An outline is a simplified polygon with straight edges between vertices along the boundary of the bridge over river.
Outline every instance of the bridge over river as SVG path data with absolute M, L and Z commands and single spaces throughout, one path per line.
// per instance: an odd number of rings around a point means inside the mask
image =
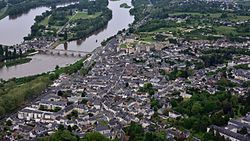
M 92 52 L 80 51 L 69 50 L 59 49 L 37 49 L 38 52 L 42 54 L 48 54 L 55 55 L 64 56 L 62 55 L 67 56 L 78 57 L 82 57 L 86 55 L 91 53 Z

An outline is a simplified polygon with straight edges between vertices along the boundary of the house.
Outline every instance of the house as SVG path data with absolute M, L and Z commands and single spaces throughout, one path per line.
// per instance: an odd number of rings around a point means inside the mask
M 93 103 L 93 104 L 96 109 L 100 109 L 101 107 L 101 103 L 99 99 L 95 99 Z
M 21 119 L 29 120 L 44 119 L 52 119 L 54 118 L 51 112 L 43 111 L 38 110 L 33 108 L 27 107 L 23 109 L 18 112 L 18 118 Z
M 180 96 L 185 99 L 189 99 L 193 96 L 190 94 L 185 93 L 187 92 L 181 92 Z
M 172 118 L 176 119 L 182 117 L 182 115 L 178 113 L 173 111 L 169 111 L 169 117 Z
M 215 125 L 212 125 L 208 127 L 207 132 L 211 132 L 211 129 L 214 133 L 214 134 L 218 133 L 226 139 L 232 141 L 249 141 L 250 139 L 249 137 L 241 135 L 241 134 L 233 132 L 229 130 L 225 129 L 221 127 L 219 127 Z
M 67 106 L 67 102 L 61 101 L 41 101 L 39 104 L 39 108 L 43 107 L 44 108 L 50 110 L 55 110 L 57 108 L 63 109 Z
M 109 127 L 105 125 L 98 125 L 95 130 L 100 133 L 103 134 L 110 134 L 110 130 L 111 131 Z
M 240 130 L 245 127 L 248 131 L 250 134 L 250 125 L 246 123 L 243 123 L 239 121 L 235 120 L 230 120 L 228 123 L 228 125 L 234 126 L 237 130 L 236 129 L 236 133 L 238 129 L 239 131 Z
M 246 115 L 242 120 L 242 122 L 247 124 L 250 125 L 250 115 Z
M 68 102 L 72 102 L 75 103 L 80 102 L 83 98 L 80 96 L 69 96 L 71 97 L 67 97 Z

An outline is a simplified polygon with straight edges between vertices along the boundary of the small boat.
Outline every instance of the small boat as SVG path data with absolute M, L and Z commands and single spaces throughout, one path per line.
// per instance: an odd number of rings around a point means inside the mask
M 98 40 L 95 41 L 98 42 Z

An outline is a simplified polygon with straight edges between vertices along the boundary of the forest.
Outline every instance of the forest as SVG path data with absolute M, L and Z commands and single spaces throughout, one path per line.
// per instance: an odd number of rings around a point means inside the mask
M 237 96 L 233 95 L 229 92 L 222 91 L 218 92 L 213 95 L 210 94 L 204 91 L 196 90 L 192 90 L 188 92 L 192 94 L 192 95 L 191 99 L 187 100 L 180 99 L 178 100 L 173 100 L 172 103 L 173 109 L 184 115 L 189 118 L 184 118 L 180 119 L 177 123 L 177 125 L 181 126 L 187 129 L 192 129 L 196 132 L 206 131 L 206 127 L 213 124 L 220 126 L 227 124 L 228 120 L 231 118 L 247 114 L 245 113 L 250 110 L 250 107 L 248 103 L 250 102 L 250 93 L 249 93 L 245 96 L 240 97 L 238 98 Z
M 5 60 L 15 59 L 23 56 L 22 51 L 20 48 L 18 51 L 17 51 L 14 47 L 12 52 L 9 48 L 10 47 L 3 47 L 1 44 L 0 46 L 0 62 L 4 61 Z
M 8 4 L 4 1 L 0 1 L 0 10 L 6 6 Z
M 37 139 L 40 141 L 47 141 L 58 140 L 62 141 L 60 140 L 66 140 L 64 139 L 71 141 L 116 141 L 114 140 L 108 139 L 108 138 L 98 132 L 91 132 L 86 134 L 84 138 L 81 139 L 77 136 L 72 133 L 72 129 L 70 127 L 72 126 L 70 126 L 66 129 L 63 128 L 65 127 L 62 127 L 56 132 L 50 136 L 44 137 Z

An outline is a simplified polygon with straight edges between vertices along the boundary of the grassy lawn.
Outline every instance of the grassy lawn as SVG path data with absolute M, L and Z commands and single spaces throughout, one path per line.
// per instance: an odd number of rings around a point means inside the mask
M 203 14 L 196 12 L 174 12 L 176 13 L 172 13 L 168 15 L 171 16 L 182 15 L 186 14 L 194 16 L 199 16 L 203 15 Z
M 218 26 L 220 27 L 214 27 L 218 34 L 224 35 L 237 34 L 237 32 L 236 32 L 234 27 L 222 26 Z
M 49 16 L 47 17 L 38 24 L 41 25 L 47 26 L 49 21 Z
M 148 42 L 153 42 L 154 41 L 153 37 L 155 36 L 151 34 L 142 34 L 141 38 L 140 39 L 140 40 Z
M 60 26 L 51 26 L 51 28 L 56 29 L 56 31 L 60 29 L 62 27 Z
M 167 31 L 172 32 L 176 32 L 180 30 L 180 31 L 184 31 L 184 29 L 180 27 L 174 27 L 170 28 L 160 28 L 151 32 L 151 33 L 160 32 L 166 32 Z
M 211 18 L 220 18 L 221 17 L 221 13 L 213 13 L 209 14 Z
M 122 44 L 121 43 L 120 48 L 127 48 L 127 45 L 126 44 Z
M 98 12 L 92 15 L 88 15 L 87 13 L 83 12 L 79 12 L 77 13 L 73 16 L 71 20 L 84 19 L 90 19 L 95 18 L 101 15 L 101 12 Z
M 204 14 L 204 16 L 208 15 L 212 18 L 219 18 L 221 15 L 221 13 L 209 13 L 205 14 L 196 12 L 175 12 L 177 13 L 168 14 L 171 16 L 180 15 L 189 14 L 187 15 L 198 16 L 203 16 Z
M 231 22 L 245 21 L 250 19 L 250 16 L 246 16 L 242 15 L 244 16 L 234 14 L 232 13 L 228 13 L 228 15 L 227 13 L 228 17 L 224 19 L 226 20 L 233 21 Z
M 61 44 L 64 44 L 65 41 L 58 40 L 52 44 L 51 47 L 54 49 Z
M 235 22 L 240 21 L 245 21 L 250 19 L 250 16 L 236 16 L 228 19 Z

